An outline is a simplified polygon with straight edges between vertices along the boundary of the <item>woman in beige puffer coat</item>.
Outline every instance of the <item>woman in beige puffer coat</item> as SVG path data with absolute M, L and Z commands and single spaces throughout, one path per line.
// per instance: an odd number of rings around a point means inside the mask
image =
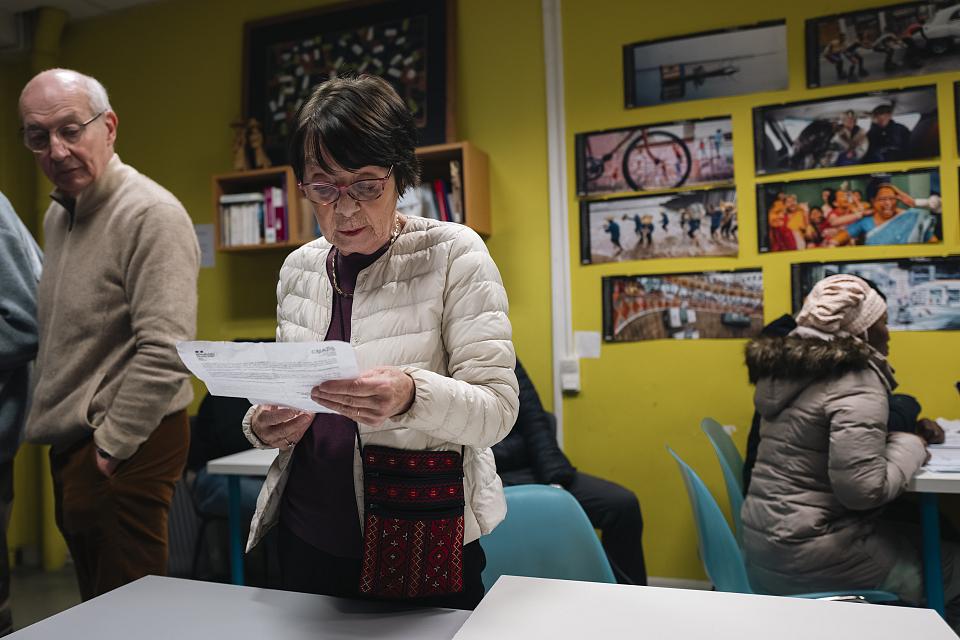
M 910 479 L 927 460 L 926 442 L 914 433 L 887 432 L 888 396 L 896 385 L 887 357 L 886 302 L 861 279 L 845 274 L 822 279 L 814 288 L 797 318 L 798 328 L 787 338 L 759 337 L 748 344 L 746 356 L 751 382 L 756 383 L 755 406 L 761 417 L 761 442 L 753 477 L 743 509 L 744 547 L 751 582 L 758 591 L 780 594 L 849 589 L 882 589 L 892 591 L 908 602 L 922 602 L 922 579 L 918 540 L 877 520 L 883 507 L 904 492 Z M 954 570 L 952 561 L 960 549 L 944 544 L 944 573 L 948 603 L 960 597 L 960 571 Z

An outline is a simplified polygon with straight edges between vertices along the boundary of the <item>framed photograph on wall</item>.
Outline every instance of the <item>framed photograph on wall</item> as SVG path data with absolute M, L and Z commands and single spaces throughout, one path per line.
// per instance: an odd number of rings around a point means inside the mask
M 758 335 L 763 325 L 763 277 L 760 268 L 724 272 L 706 272 L 604 277 L 602 283 L 604 341 L 610 342 L 627 342 L 662 339 L 750 338 Z
M 623 47 L 625 107 L 629 108 L 654 105 L 670 102 L 712 98 L 786 89 L 788 84 L 786 21 L 779 20 L 752 25 L 629 44 Z
M 931 85 L 906 89 L 857 94 L 755 108 L 753 112 L 756 172 L 760 175 L 820 168 L 939 158 L 940 152 L 936 86 Z
M 954 114 L 956 133 L 956 142 L 957 146 L 956 149 L 959 155 L 960 153 L 960 82 L 954 82 Z
M 730 117 L 671 122 L 577 134 L 575 138 L 577 183 L 578 196 L 623 192 L 672 189 L 691 186 L 731 183 L 733 179 L 733 156 L 732 121 Z
M 941 0 L 897 4 L 814 18 L 806 21 L 806 53 L 807 87 L 812 88 L 906 76 L 923 75 L 960 69 L 960 50 L 954 46 L 960 35 L 960 9 L 955 0 Z
M 453 137 L 453 108 L 447 92 L 452 90 L 451 74 L 453 69 L 453 3 L 449 0 L 385 0 L 378 2 L 356 2 L 251 22 L 245 25 L 244 50 L 243 105 L 245 117 L 258 119 L 263 127 L 264 147 L 273 164 L 288 163 L 286 144 L 297 110 L 316 85 L 332 77 L 364 74 L 377 75 L 390 82 L 411 110 L 418 127 L 421 145 L 442 143 Z
M 960 254 L 943 257 L 821 263 L 804 263 L 792 265 L 792 300 L 794 313 L 798 312 L 805 298 L 816 282 L 832 274 L 851 274 L 871 280 L 886 296 L 888 307 L 888 328 L 892 331 L 921 331 L 960 330 Z
M 738 229 L 736 191 L 731 188 L 598 200 L 585 200 L 580 203 L 581 264 L 587 264 L 669 257 L 734 256 L 738 255 Z
M 773 182 L 757 185 L 758 238 L 759 252 L 775 252 L 839 246 L 938 243 L 942 241 L 942 203 L 939 171 L 935 168 L 903 172 L 869 174 L 789 182 Z

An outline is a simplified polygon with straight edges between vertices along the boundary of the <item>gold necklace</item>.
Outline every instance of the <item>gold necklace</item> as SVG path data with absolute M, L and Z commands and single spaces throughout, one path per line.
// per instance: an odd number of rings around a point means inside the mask
M 353 298 L 354 292 L 346 292 L 341 289 L 338 283 L 337 270 L 337 263 L 339 256 L 339 250 L 334 244 L 333 251 L 333 262 L 331 271 L 332 275 L 332 284 L 334 289 L 339 296 L 347 298 Z M 395 225 L 388 244 L 388 247 L 394 243 L 399 235 L 402 227 L 401 218 L 397 215 Z

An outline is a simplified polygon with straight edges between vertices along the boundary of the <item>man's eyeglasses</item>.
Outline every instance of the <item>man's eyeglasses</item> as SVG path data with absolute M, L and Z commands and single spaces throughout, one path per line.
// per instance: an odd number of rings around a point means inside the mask
M 80 141 L 87 126 L 103 115 L 106 111 L 101 111 L 84 122 L 66 124 L 56 129 L 54 134 L 66 145 L 73 145 Z M 37 127 L 29 127 L 22 130 L 24 144 L 30 150 L 36 153 L 41 153 L 50 148 L 51 132 L 45 129 Z
M 359 180 L 345 186 L 329 183 L 320 182 L 314 183 L 298 183 L 299 187 L 306 197 L 315 204 L 328 205 L 333 204 L 339 200 L 341 193 L 345 192 L 354 200 L 360 202 L 376 200 L 383 194 L 387 181 L 392 173 L 393 165 L 383 178 L 367 179 Z

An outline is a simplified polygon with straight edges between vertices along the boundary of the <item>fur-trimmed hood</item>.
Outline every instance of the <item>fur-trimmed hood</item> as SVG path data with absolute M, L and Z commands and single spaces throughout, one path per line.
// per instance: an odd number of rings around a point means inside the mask
M 792 379 L 819 379 L 869 367 L 873 350 L 863 341 L 850 337 L 827 340 L 792 335 L 785 337 L 773 337 L 761 336 L 748 342 L 745 353 L 750 382 L 756 384 L 761 378 L 770 377 Z
M 755 408 L 764 418 L 771 419 L 793 403 L 799 394 L 813 382 L 827 378 L 838 377 L 853 371 L 872 369 L 879 375 L 889 390 L 896 385 L 890 368 L 886 360 L 880 353 L 863 341 L 852 337 L 810 336 L 799 335 L 795 332 L 787 337 L 761 336 L 749 342 L 746 348 L 746 359 L 751 383 L 756 385 L 754 400 Z

